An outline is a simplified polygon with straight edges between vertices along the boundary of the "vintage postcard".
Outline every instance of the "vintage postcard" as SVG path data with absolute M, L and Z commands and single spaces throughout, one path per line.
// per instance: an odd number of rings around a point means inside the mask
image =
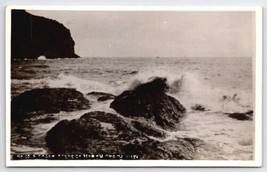
M 6 166 L 27 166 L 32 167 L 59 166 L 96 166 L 100 167 L 111 166 L 149 166 L 186 167 L 209 166 L 217 167 L 222 166 L 259 167 L 262 163 L 262 7 L 212 6 L 183 7 L 175 6 L 74 6 L 70 7 L 48 6 L 9 6 L 6 10 Z

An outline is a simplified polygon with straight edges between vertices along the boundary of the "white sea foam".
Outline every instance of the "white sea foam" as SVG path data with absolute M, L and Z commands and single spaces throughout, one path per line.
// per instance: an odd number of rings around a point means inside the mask
M 77 61 L 67 60 L 62 63 L 62 59 L 59 61 L 54 59 L 43 61 L 34 61 L 34 63 L 41 62 L 49 66 L 49 71 L 42 76 L 38 70 L 38 77 L 42 77 L 42 79 L 32 79 L 28 80 L 12 79 L 12 85 L 15 91 L 20 88 L 19 92 L 35 88 L 51 87 L 54 88 L 74 88 L 85 94 L 94 91 L 111 93 L 117 95 L 121 94 L 123 91 L 135 88 L 138 85 L 150 81 L 155 77 L 166 77 L 170 90 L 166 93 L 176 98 L 187 108 L 188 112 L 187 118 L 181 122 L 181 129 L 176 132 L 168 132 L 170 137 L 167 139 L 174 139 L 177 137 L 189 137 L 198 138 L 205 141 L 209 146 L 198 152 L 196 159 L 235 159 L 244 160 L 253 158 L 254 140 L 254 121 L 240 121 L 231 118 L 222 113 L 231 112 L 243 112 L 253 109 L 253 100 L 252 91 L 250 83 L 251 79 L 249 71 L 251 71 L 247 64 L 243 64 L 244 60 L 232 64 L 221 62 L 220 63 L 200 60 L 190 61 L 173 60 L 162 62 L 167 64 L 167 66 L 163 66 L 152 59 L 144 60 L 135 59 L 126 63 L 121 60 L 112 59 L 112 61 L 107 59 L 99 59 L 100 63 L 95 63 L 95 59 L 81 59 Z M 90 109 L 81 111 L 67 112 L 61 112 L 55 115 L 57 121 L 47 124 L 40 123 L 34 126 L 31 132 L 33 143 L 43 141 L 41 147 L 45 147 L 44 138 L 48 130 L 52 128 L 59 121 L 65 119 L 69 120 L 78 118 L 86 112 L 98 110 L 116 114 L 125 119 L 122 115 L 117 114 L 114 110 L 109 107 L 112 100 L 102 102 L 94 101 L 89 98 L 92 104 Z M 23 152 L 40 151 L 34 147 L 30 149 L 18 145 L 12 147 L 14 152 Z M 200 104 L 211 110 L 208 112 L 201 112 L 191 111 L 190 107 L 196 104 Z M 138 73 L 133 75 L 124 75 L 117 72 L 112 73 L 113 70 L 120 71 L 119 69 L 123 70 L 138 71 Z M 96 69 L 102 73 L 92 72 L 87 69 Z M 34 66 L 33 71 L 39 69 Z M 54 72 L 58 73 L 61 72 L 57 77 Z M 106 66 L 108 70 L 103 70 Z M 83 78 L 76 76 L 86 76 Z M 226 66 L 229 70 L 225 70 Z M 72 74 L 64 73 L 67 72 Z
M 44 56 L 40 56 L 36 59 L 41 60 L 45 60 L 48 59 Z
M 61 73 L 57 77 L 53 78 L 36 79 L 28 80 L 12 80 L 12 83 L 17 84 L 20 82 L 25 83 L 32 84 L 34 88 L 39 87 L 66 88 L 74 88 L 79 91 L 85 94 L 94 91 L 110 93 L 117 95 L 121 94 L 124 91 L 133 89 L 140 84 L 148 82 L 152 80 L 156 77 L 163 77 L 167 78 L 167 83 L 170 88 L 167 93 L 176 98 L 189 110 L 194 104 L 199 104 L 214 112 L 222 112 L 226 113 L 239 112 L 245 112 L 254 108 L 252 106 L 253 98 L 252 94 L 244 90 L 236 89 L 215 88 L 209 83 L 204 80 L 199 74 L 190 72 L 179 74 L 169 70 L 158 70 L 154 69 L 156 70 L 142 71 L 135 75 L 126 81 L 120 81 L 113 84 L 103 83 L 99 81 L 89 80 L 83 79 L 69 74 Z
M 168 132 L 169 136 L 166 140 L 172 140 L 177 137 L 182 138 L 198 138 L 204 141 L 207 145 L 203 146 L 199 149 L 197 154 L 196 159 L 207 160 L 223 160 L 227 159 L 236 160 L 249 160 L 253 159 L 253 150 L 254 126 L 253 122 L 249 121 L 240 121 L 230 118 L 226 115 L 220 113 L 204 112 L 195 112 L 193 113 L 189 113 L 187 118 L 179 124 L 182 126 L 179 131 L 172 132 Z
M 249 109 L 251 109 L 252 97 L 249 93 L 243 90 L 231 89 L 215 88 L 210 85 L 199 78 L 202 78 L 197 75 L 191 73 L 187 73 L 183 75 L 179 79 L 171 83 L 170 95 L 171 93 L 189 108 L 195 104 L 200 104 L 208 108 L 213 111 L 224 112 L 239 112 L 246 111 Z
M 109 88 L 111 87 L 103 83 L 97 81 L 89 80 L 82 79 L 71 75 L 65 74 L 61 73 L 63 74 L 59 74 L 57 78 L 49 79 L 47 80 L 47 84 L 49 87 L 62 88 L 62 87 L 67 88 L 74 88 L 81 92 L 85 94 L 90 92 L 92 91 L 111 92 L 112 92 L 113 89 Z
M 141 84 L 150 81 L 155 77 L 163 77 L 167 78 L 167 83 L 171 89 L 167 93 L 177 98 L 188 109 L 195 104 L 199 104 L 204 106 L 212 111 L 223 112 L 227 113 L 236 112 L 244 112 L 248 110 L 252 109 L 252 105 L 253 97 L 250 93 L 243 90 L 233 89 L 214 88 L 200 76 L 196 73 L 189 73 L 177 74 L 173 72 L 164 70 L 165 71 L 157 70 L 152 70 L 148 71 L 140 72 L 136 75 L 126 84 L 117 89 L 122 89 L 126 90 L 128 89 L 132 89 Z

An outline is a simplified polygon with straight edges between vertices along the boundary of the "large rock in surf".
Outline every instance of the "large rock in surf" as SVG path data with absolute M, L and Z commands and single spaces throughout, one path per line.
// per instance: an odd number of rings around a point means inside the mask
M 139 130 L 132 125 L 132 120 L 122 118 L 114 114 L 97 111 L 94 112 L 90 112 L 85 114 L 78 119 L 69 121 L 67 120 L 62 120 L 51 129 L 48 132 L 45 139 L 47 145 L 52 152 L 58 154 L 103 154 L 105 159 L 110 158 L 105 155 L 123 155 L 122 159 L 126 159 L 132 155 L 137 155 L 139 159 L 193 159 L 196 151 L 194 143 L 190 140 L 179 138 L 172 140 L 161 142 L 150 138 L 149 134 L 155 132 L 151 129 L 147 134 L 145 130 Z
M 119 148 L 136 138 L 148 140 L 143 134 L 123 120 L 123 119 L 114 114 L 97 111 L 95 112 L 90 112 L 85 114 L 76 120 L 69 121 L 65 120 L 61 121 L 57 124 L 50 130 L 49 130 L 45 139 L 48 147 L 55 153 L 89 153 L 93 154 L 100 153 L 106 153 L 119 154 L 121 153 Z
M 46 113 L 57 113 L 61 111 L 71 111 L 85 109 L 90 108 L 90 102 L 84 97 L 82 93 L 79 92 L 74 89 L 64 88 L 43 88 L 41 89 L 35 89 L 27 91 L 12 99 L 11 105 L 11 109 L 12 121 L 17 121 L 22 120 L 28 116 L 45 114 Z
M 168 86 L 166 83 L 166 78 L 156 78 L 150 82 L 137 86 L 134 90 L 124 91 L 121 95 L 117 96 L 111 104 L 110 107 L 117 111 L 119 113 L 125 116 L 130 117 L 142 117 L 153 121 L 159 126 L 165 129 L 175 129 L 176 126 L 185 115 L 186 110 L 180 102 L 174 98 L 164 93 L 168 90 Z
M 11 59 L 25 59 L 23 58 L 32 59 L 36 59 L 40 56 L 44 56 L 49 59 L 58 58 L 78 58 L 79 56 L 75 54 L 74 49 L 75 42 L 73 40 L 70 33 L 70 30 L 68 29 L 62 24 L 54 20 L 49 19 L 42 17 L 32 15 L 28 13 L 24 10 L 20 10 L 14 9 L 11 13 L 12 17 L 11 30 Z

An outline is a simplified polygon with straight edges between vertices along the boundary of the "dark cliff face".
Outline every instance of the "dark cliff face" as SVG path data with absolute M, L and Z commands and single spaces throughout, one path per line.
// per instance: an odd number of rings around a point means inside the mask
M 56 58 L 78 58 L 79 56 L 75 54 L 74 49 L 75 43 L 72 38 L 69 30 L 63 25 L 54 20 L 49 19 L 42 17 L 32 15 L 23 10 L 12 10 L 11 35 L 11 59 L 25 59 L 23 58 L 32 59 L 36 59 L 40 56 L 44 56 L 49 59 Z

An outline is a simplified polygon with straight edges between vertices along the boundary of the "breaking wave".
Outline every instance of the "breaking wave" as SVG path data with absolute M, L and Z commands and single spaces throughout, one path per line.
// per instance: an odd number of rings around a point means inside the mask
M 117 95 L 121 93 L 126 90 L 133 89 L 137 86 L 141 84 L 152 80 L 156 77 L 163 77 L 167 78 L 167 83 L 169 86 L 168 94 L 176 98 L 188 109 L 196 104 L 199 104 L 214 112 L 223 112 L 227 113 L 236 112 L 244 112 L 252 109 L 253 105 L 253 98 L 252 94 L 247 91 L 234 89 L 229 89 L 217 88 L 213 87 L 210 83 L 206 82 L 203 78 L 196 73 L 189 73 L 177 74 L 170 71 L 152 70 L 148 71 L 139 72 L 128 80 L 124 80 L 116 81 L 108 83 L 103 83 L 99 81 L 88 80 L 84 79 L 71 75 L 63 73 L 59 74 L 57 77 L 51 78 L 38 79 L 30 80 L 13 80 L 12 82 L 16 84 L 20 82 L 34 85 L 40 87 L 65 88 L 74 88 L 79 91 L 85 94 L 92 91 L 96 91 L 110 93 Z
M 168 94 L 177 98 L 188 109 L 196 104 L 199 104 L 204 106 L 212 111 L 229 113 L 234 112 L 245 112 L 249 110 L 253 109 L 253 98 L 252 94 L 248 91 L 242 90 L 221 88 L 217 88 L 213 86 L 200 76 L 196 73 L 189 73 L 177 74 L 170 71 L 161 71 L 155 70 L 153 71 L 139 72 L 129 83 L 128 89 L 132 89 L 141 84 L 149 81 L 156 77 L 163 77 L 167 78 L 167 84 L 169 85 L 169 89 Z

